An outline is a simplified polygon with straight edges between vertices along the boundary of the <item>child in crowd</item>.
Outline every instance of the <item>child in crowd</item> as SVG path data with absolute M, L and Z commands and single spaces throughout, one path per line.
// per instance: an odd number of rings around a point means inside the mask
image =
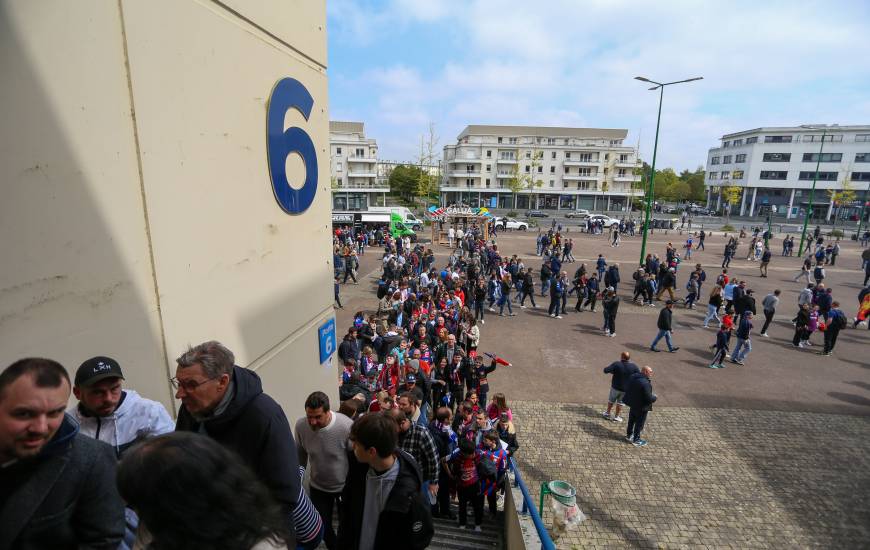
M 726 328 L 725 324 L 723 323 L 716 335 L 716 342 L 710 347 L 715 352 L 709 368 L 724 368 L 723 362 L 729 351 L 729 344 L 731 332 L 731 328 Z
M 487 408 L 487 414 L 491 421 L 497 421 L 500 417 L 502 413 L 507 413 L 509 420 L 512 420 L 512 413 L 506 402 L 505 394 L 501 393 L 497 393 L 493 395 L 492 400 Z

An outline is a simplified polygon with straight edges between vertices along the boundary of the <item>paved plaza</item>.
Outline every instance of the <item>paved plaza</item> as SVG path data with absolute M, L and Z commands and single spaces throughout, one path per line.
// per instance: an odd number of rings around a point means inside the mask
M 492 391 L 504 391 L 516 413 L 521 449 L 516 455 L 531 489 L 542 480 L 564 479 L 577 487 L 580 506 L 590 519 L 558 544 L 564 548 L 632 546 L 651 547 L 866 547 L 870 522 L 868 453 L 870 437 L 870 330 L 843 330 L 832 358 L 819 356 L 821 337 L 816 335 L 811 349 L 795 349 L 791 344 L 797 295 L 803 284 L 792 282 L 801 261 L 779 256 L 781 238 L 774 239 L 769 279 L 759 279 L 757 262 L 747 262 L 745 239 L 728 271 L 755 289 L 757 303 L 775 287 L 783 290 L 776 319 L 766 339 L 757 335 L 761 322 L 756 322 L 752 351 L 743 367 L 732 364 L 721 370 L 707 369 L 716 330 L 701 328 L 710 287 L 720 270 L 725 239 L 719 232 L 707 240 L 707 248 L 684 263 L 678 275 L 677 293 L 682 298 L 689 265 L 701 262 L 708 274 L 698 310 L 674 309 L 676 354 L 648 352 L 659 308 L 631 305 L 632 273 L 639 257 L 639 237 L 625 239 L 619 248 L 611 248 L 603 236 L 593 237 L 573 232 L 577 262 L 563 266 L 570 276 L 582 261 L 591 270 L 598 253 L 621 265 L 620 304 L 614 339 L 601 335 L 602 313 L 573 313 L 574 299 L 561 321 L 545 315 L 549 299 L 537 295 L 538 308 L 516 309 L 517 317 L 499 317 L 488 312 L 479 349 L 498 353 L 513 363 L 490 376 Z M 610 380 L 601 370 L 627 349 L 636 363 L 654 367 L 653 386 L 659 398 L 643 433 L 651 445 L 637 449 L 624 441 L 624 426 L 601 419 Z M 836 266 L 827 268 L 827 282 L 849 318 L 854 315 L 863 276 L 858 245 L 846 241 Z M 374 289 L 380 252 L 371 248 L 361 263 L 362 284 L 341 286 L 345 309 L 338 312 L 338 330 L 349 325 L 353 311 L 375 309 Z M 532 232 L 498 235 L 502 255 L 519 255 L 528 267 L 540 268 Z M 679 246 L 686 237 L 674 231 L 651 234 L 647 250 L 663 256 L 667 242 Z M 435 248 L 439 266 L 443 265 L 447 249 Z

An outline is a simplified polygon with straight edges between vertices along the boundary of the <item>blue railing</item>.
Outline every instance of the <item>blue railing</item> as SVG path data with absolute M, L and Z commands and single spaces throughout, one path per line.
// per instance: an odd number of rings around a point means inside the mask
M 542 550 L 556 550 L 556 547 L 549 534 L 537 509 L 519 470 L 511 459 L 510 467 L 514 474 L 515 478 L 515 486 L 518 486 L 523 496 L 522 515 L 530 515 L 536 529 L 538 536 L 541 541 L 541 546 Z

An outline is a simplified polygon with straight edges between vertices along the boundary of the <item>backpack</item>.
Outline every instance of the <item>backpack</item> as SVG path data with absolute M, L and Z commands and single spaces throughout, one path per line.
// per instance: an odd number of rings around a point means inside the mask
M 482 454 L 481 459 L 477 464 L 477 468 L 478 476 L 482 479 L 495 479 L 497 475 L 497 469 L 495 463 L 486 454 Z
M 835 317 L 831 324 L 833 326 L 841 330 L 846 328 L 847 324 L 846 318 L 844 314 L 838 312 Z
M 382 281 L 378 286 L 377 293 L 377 297 L 379 300 L 383 298 L 386 294 L 388 289 L 385 281 Z
M 434 442 L 439 457 L 447 457 L 450 453 L 450 439 L 447 433 L 430 423 L 427 428 Z

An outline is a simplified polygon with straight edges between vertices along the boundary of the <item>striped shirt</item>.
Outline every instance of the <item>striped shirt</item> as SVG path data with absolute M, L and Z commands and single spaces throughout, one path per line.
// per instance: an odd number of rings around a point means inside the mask
M 322 519 L 302 487 L 302 483 L 300 482 L 300 493 L 297 505 L 293 511 L 293 521 L 296 533 L 296 538 L 297 542 L 302 544 L 310 542 L 316 539 L 320 534 L 322 527 Z M 305 468 L 301 466 L 299 468 L 300 480 L 304 477 Z

